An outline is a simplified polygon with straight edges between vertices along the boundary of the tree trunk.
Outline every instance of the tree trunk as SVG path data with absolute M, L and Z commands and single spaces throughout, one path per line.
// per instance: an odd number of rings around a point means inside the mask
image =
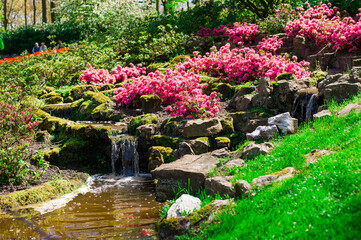
M 27 0 L 24 0 L 24 13 L 25 25 L 26 27 L 28 23 L 27 20 Z
M 7 30 L 8 24 L 8 19 L 7 15 L 8 17 L 7 10 L 7 0 L 3 0 L 3 25 L 5 30 Z
M 36 0 L 33 0 L 33 25 L 37 24 L 36 23 Z
M 158 14 L 160 12 L 159 7 L 159 0 L 156 0 L 156 10 Z
M 167 0 L 162 0 L 163 10 L 163 14 L 166 15 L 167 14 L 166 1 Z
M 56 21 L 56 13 L 54 11 L 55 6 L 56 8 L 56 4 L 54 0 L 52 0 L 50 3 L 51 20 L 51 24 L 52 23 Z
M 42 21 L 43 23 L 47 23 L 47 0 L 42 0 Z

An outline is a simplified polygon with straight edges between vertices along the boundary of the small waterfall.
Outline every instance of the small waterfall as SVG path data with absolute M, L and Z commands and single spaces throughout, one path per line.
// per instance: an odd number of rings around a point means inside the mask
M 298 119 L 299 123 L 311 121 L 313 120 L 313 115 L 318 112 L 319 102 L 320 102 L 317 94 L 313 93 L 313 91 L 305 91 L 300 93 L 298 97 L 294 101 L 292 109 L 291 116 Z
M 118 139 L 110 139 L 112 140 L 111 145 L 112 147 L 111 158 L 112 174 L 115 175 L 116 173 L 115 165 L 116 163 L 119 159 L 120 153 L 120 149 Z
M 139 155 L 137 151 L 138 141 L 132 137 L 126 137 L 122 139 L 121 143 L 122 157 L 122 161 L 123 175 L 127 176 L 131 176 L 133 175 L 137 176 L 139 173 Z

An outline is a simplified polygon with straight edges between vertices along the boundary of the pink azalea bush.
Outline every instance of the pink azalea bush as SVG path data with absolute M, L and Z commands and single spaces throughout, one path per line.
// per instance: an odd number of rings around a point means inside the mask
M 88 67 L 79 78 L 80 82 L 89 84 L 93 84 L 98 86 L 102 86 L 104 84 L 113 84 L 118 83 L 124 81 L 128 78 L 133 78 L 138 77 L 146 73 L 145 68 L 146 67 L 142 67 L 142 64 L 138 64 L 136 67 L 134 64 L 130 64 L 130 67 L 123 67 L 119 65 L 114 69 L 113 69 L 111 74 L 105 69 L 95 69 L 91 66 Z
M 124 83 L 123 87 L 118 88 L 114 93 L 114 97 L 113 98 L 116 104 L 126 107 L 135 107 L 140 97 L 144 95 L 156 95 L 160 97 L 164 106 L 167 106 L 166 110 L 171 112 L 171 116 L 178 116 L 189 119 L 197 117 L 214 117 L 219 110 L 219 99 L 214 91 L 210 96 L 203 94 L 202 90 L 205 86 L 200 83 L 200 77 L 194 73 L 178 70 L 167 69 L 165 75 L 157 71 L 146 76 L 142 76 L 135 78 L 130 82 Z
M 89 66 L 81 75 L 79 78 L 80 82 L 90 84 L 101 86 L 104 84 L 114 84 L 116 81 L 115 77 L 108 72 L 108 70 L 104 69 L 95 69 L 91 66 Z
M 38 121 L 32 121 L 33 113 L 33 109 L 31 108 L 20 110 L 19 107 L 16 107 L 10 104 L 7 104 L 3 102 L 0 102 L 0 127 L 2 130 L 15 132 L 17 133 L 30 131 L 36 127 L 37 125 L 38 127 Z
M 227 36 L 229 37 L 228 41 L 231 41 L 236 44 L 242 45 L 247 44 L 251 44 L 252 42 L 255 38 L 257 32 L 258 32 L 256 24 L 245 23 L 243 24 L 236 22 L 232 24 L 231 23 L 226 26 L 222 25 L 220 27 L 213 29 L 214 30 L 208 28 L 200 27 L 200 31 L 196 34 L 199 36 L 204 37 L 214 36 L 212 37 L 221 36 Z
M 119 65 L 114 69 L 112 70 L 112 74 L 115 78 L 117 82 L 121 82 L 126 80 L 128 78 L 138 77 L 145 74 L 146 72 L 146 68 L 141 66 L 143 65 L 142 64 L 138 64 L 136 67 L 135 65 L 131 63 L 130 66 L 131 67 L 123 67 Z
M 361 48 L 361 13 L 358 14 L 359 18 L 358 23 L 350 17 L 346 17 L 341 19 L 339 11 L 335 8 L 331 8 L 331 4 L 321 4 L 318 6 L 312 7 L 307 3 L 308 10 L 300 8 L 298 14 L 298 19 L 297 19 L 286 24 L 286 31 L 289 38 L 294 38 L 297 36 L 303 36 L 315 41 L 316 45 L 323 46 L 328 44 L 335 50 L 340 50 L 345 49 L 351 51 Z
M 282 47 L 283 43 L 283 41 L 279 39 L 278 38 L 275 34 L 274 36 L 266 38 L 263 38 L 261 42 L 257 45 L 257 47 L 259 50 L 263 50 L 264 52 L 268 52 L 274 54 L 276 54 L 281 47 Z
M 300 62 L 296 62 L 297 58 L 290 59 L 287 55 L 280 56 L 268 52 L 262 53 L 251 48 L 238 48 L 230 49 L 230 44 L 227 44 L 218 51 L 214 51 L 205 55 L 206 56 L 197 55 L 191 59 L 187 57 L 187 62 L 178 64 L 178 68 L 184 70 L 191 70 L 197 73 L 205 73 L 215 77 L 219 77 L 225 81 L 232 82 L 230 81 L 239 82 L 253 80 L 263 77 L 271 78 L 269 79 L 273 82 L 279 74 L 287 72 L 293 73 L 297 78 L 301 78 L 309 76 L 309 72 L 305 68 L 310 64 L 304 61 Z

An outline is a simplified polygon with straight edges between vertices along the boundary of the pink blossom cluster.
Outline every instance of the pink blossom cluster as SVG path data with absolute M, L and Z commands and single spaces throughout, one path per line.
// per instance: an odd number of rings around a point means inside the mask
M 91 66 L 89 65 L 88 69 L 84 70 L 83 72 L 79 78 L 80 82 L 97 85 L 97 86 L 101 86 L 104 84 L 113 84 L 124 81 L 128 78 L 132 78 L 142 76 L 140 75 L 145 74 L 145 67 L 144 67 L 140 64 L 139 63 L 136 67 L 134 64 L 130 64 L 130 67 L 122 67 L 119 65 L 114 69 L 113 69 L 111 74 L 105 69 L 95 69 Z
M 283 43 L 283 42 L 280 38 L 279 40 L 277 35 L 273 35 L 272 37 L 264 38 L 262 40 L 257 46 L 257 47 L 259 50 L 263 50 L 264 52 L 268 52 L 274 54 L 276 54 L 281 47 L 282 47 Z
M 289 72 L 294 74 L 297 78 L 301 78 L 309 76 L 309 72 L 305 68 L 310 64 L 304 61 L 300 62 L 296 62 L 297 58 L 292 60 L 286 55 L 281 56 L 270 53 L 262 53 L 251 48 L 238 48 L 230 49 L 230 44 L 227 44 L 218 51 L 208 53 L 204 56 L 198 55 L 191 59 L 187 57 L 187 62 L 178 64 L 178 68 L 182 70 L 192 70 L 196 73 L 205 73 L 215 77 L 219 77 L 225 81 L 232 81 L 239 82 L 258 79 L 257 78 L 265 77 L 270 78 L 271 81 L 275 80 L 276 76 L 282 73 Z
M 251 44 L 252 42 L 255 38 L 257 31 L 258 33 L 257 25 L 255 24 L 246 23 L 242 24 L 238 22 L 236 22 L 232 24 L 231 23 L 226 26 L 222 25 L 220 27 L 213 29 L 214 30 L 208 28 L 200 27 L 200 31 L 196 34 L 201 37 L 216 36 L 227 36 L 229 37 L 228 41 L 231 41 L 236 44 L 242 45 L 247 44 Z
M 17 107 L 12 106 L 14 105 L 3 103 L 5 102 L 0 102 L 0 125 L 1 129 L 11 130 L 9 129 L 21 131 L 30 130 L 38 126 L 38 122 L 36 121 L 32 121 L 33 111 L 33 109 L 31 108 L 25 110 L 21 110 Z
M 164 106 L 167 106 L 166 110 L 171 112 L 171 116 L 178 116 L 189 119 L 192 119 L 196 117 L 213 117 L 219 110 L 220 103 L 216 93 L 214 91 L 210 96 L 203 94 L 202 90 L 205 86 L 200 83 L 200 78 L 196 73 L 179 70 L 168 69 L 164 75 L 158 71 L 150 73 L 146 76 L 141 76 L 133 79 L 133 81 L 124 83 L 123 87 L 118 88 L 114 93 L 113 99 L 116 104 L 127 107 L 131 107 L 136 106 L 141 96 L 150 94 L 159 96 Z
M 329 44 L 335 50 L 340 49 L 345 49 L 351 51 L 361 48 L 361 13 L 359 13 L 359 20 L 357 22 L 350 17 L 346 17 L 341 19 L 339 11 L 335 8 L 331 8 L 331 4 L 321 4 L 312 8 L 308 3 L 308 10 L 300 9 L 299 10 L 297 19 L 286 24 L 286 31 L 289 38 L 293 38 L 297 36 L 303 36 L 315 41 L 316 45 L 323 46 Z
M 115 78 L 117 82 L 121 82 L 126 80 L 129 76 L 129 78 L 138 77 L 146 74 L 146 68 L 141 66 L 143 65 L 142 64 L 138 64 L 136 67 L 135 65 L 131 63 L 130 66 L 131 67 L 123 67 L 119 65 L 117 65 L 115 69 L 112 70 L 112 74 Z

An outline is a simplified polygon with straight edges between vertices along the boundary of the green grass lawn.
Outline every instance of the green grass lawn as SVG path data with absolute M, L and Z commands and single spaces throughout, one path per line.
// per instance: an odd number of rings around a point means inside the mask
M 295 167 L 299 174 L 292 178 L 279 182 L 260 190 L 254 190 L 255 197 L 238 201 L 236 206 L 219 215 L 211 226 L 202 226 L 200 235 L 192 236 L 191 239 L 360 239 L 361 233 L 361 198 L 360 194 L 361 182 L 361 115 L 354 112 L 345 117 L 331 117 L 318 120 L 300 128 L 299 133 L 274 140 L 276 146 L 269 156 L 262 156 L 247 162 L 247 166 L 235 170 L 235 179 L 243 179 L 251 182 L 253 178 L 281 170 L 286 167 Z M 305 155 L 309 153 L 314 149 L 327 149 L 333 152 L 329 155 L 319 158 L 317 162 L 312 164 L 305 164 Z M 347 102 L 341 105 L 331 104 L 330 109 L 335 111 L 345 106 Z M 349 102 L 360 102 L 360 95 Z

